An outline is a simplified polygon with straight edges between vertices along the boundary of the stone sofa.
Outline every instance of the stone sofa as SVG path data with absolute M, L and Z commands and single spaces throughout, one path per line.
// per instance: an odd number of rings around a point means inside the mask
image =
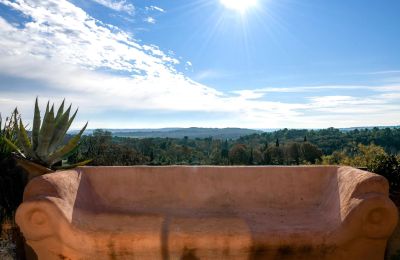
M 325 166 L 281 167 L 243 167 L 185 166 L 155 167 L 140 166 L 136 167 L 85 167 L 43 175 L 32 180 L 26 188 L 23 202 L 16 212 L 16 220 L 29 244 L 40 259 L 219 259 L 383 259 L 386 243 L 397 222 L 397 210 L 388 197 L 388 184 L 385 178 L 375 174 L 348 167 Z

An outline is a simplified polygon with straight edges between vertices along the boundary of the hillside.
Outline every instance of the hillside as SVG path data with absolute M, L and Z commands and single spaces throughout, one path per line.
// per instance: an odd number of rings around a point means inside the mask
M 239 128 L 202 128 L 192 127 L 190 128 L 172 128 L 150 129 L 102 129 L 112 133 L 112 136 L 119 137 L 147 138 L 176 138 L 180 139 L 186 137 L 191 139 L 198 138 L 206 138 L 211 137 L 214 139 L 236 139 L 244 136 L 258 133 L 262 133 L 264 131 L 258 130 Z M 93 133 L 94 129 L 89 129 L 85 131 L 85 135 L 89 135 Z M 71 134 L 74 134 L 78 131 L 70 131 Z

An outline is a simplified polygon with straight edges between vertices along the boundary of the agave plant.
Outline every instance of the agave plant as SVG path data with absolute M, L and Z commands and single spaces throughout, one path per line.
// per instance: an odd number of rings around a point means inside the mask
M 17 135 L 17 145 L 15 145 L 9 140 L 5 138 L 6 142 L 23 157 L 41 165 L 50 168 L 56 163 L 67 157 L 70 153 L 76 149 L 82 134 L 86 128 L 88 123 L 80 130 L 78 134 L 73 137 L 64 145 L 64 140 L 67 132 L 77 113 L 78 108 L 70 118 L 71 104 L 65 112 L 64 109 L 64 100 L 58 109 L 55 116 L 53 104 L 50 109 L 48 101 L 46 109 L 42 123 L 38 103 L 38 98 L 36 98 L 34 116 L 32 130 L 30 139 L 24 124 L 20 118 L 18 123 L 16 123 Z M 75 166 L 84 164 L 90 161 L 84 161 L 73 166 Z

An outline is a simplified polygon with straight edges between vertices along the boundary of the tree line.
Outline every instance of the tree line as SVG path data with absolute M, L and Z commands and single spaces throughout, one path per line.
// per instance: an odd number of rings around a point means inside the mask
M 367 146 L 373 144 L 380 147 L 387 154 L 397 154 L 400 150 L 400 128 L 389 128 L 381 129 L 377 128 L 348 131 L 344 132 L 334 128 L 319 130 L 295 130 L 283 129 L 274 132 L 248 135 L 235 139 L 192 138 L 185 137 L 180 139 L 172 138 L 136 138 L 114 137 L 111 132 L 99 129 L 94 131 L 91 135 L 83 136 L 79 146 L 70 156 L 70 162 L 76 162 L 88 159 L 92 159 L 91 165 L 135 165 L 139 164 L 158 165 L 184 164 L 193 165 L 289 165 L 312 164 L 337 164 L 350 162 L 349 158 L 353 158 L 359 151 L 359 145 Z

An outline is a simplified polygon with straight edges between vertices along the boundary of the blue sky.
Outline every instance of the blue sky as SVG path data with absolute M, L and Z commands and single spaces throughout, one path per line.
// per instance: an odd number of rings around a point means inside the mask
M 34 99 L 38 95 L 42 106 L 50 99 L 57 104 L 64 98 L 80 110 L 74 127 L 78 128 L 87 120 L 90 128 L 134 128 L 189 127 L 308 128 L 396 125 L 400 125 L 400 14 L 400 1 L 354 0 L 350 1 L 286 0 L 90 0 L 81 1 L 47 0 L 0 0 L 0 112 L 7 114 L 17 105 L 27 123 L 32 118 Z M 254 3 L 246 8 L 245 3 Z

